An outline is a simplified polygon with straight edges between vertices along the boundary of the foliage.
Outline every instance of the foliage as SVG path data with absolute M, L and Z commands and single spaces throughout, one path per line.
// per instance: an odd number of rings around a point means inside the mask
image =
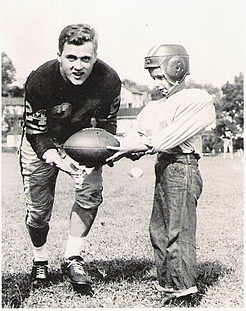
M 14 83 L 13 84 L 8 86 L 7 90 L 9 95 L 12 97 L 23 97 L 24 95 L 24 86 L 18 85 L 13 85 Z
M 13 83 L 11 82 L 15 81 L 15 76 L 16 70 L 12 62 L 12 61 L 5 52 L 2 52 L 1 60 L 2 72 L 2 93 L 4 96 L 7 92 L 7 85 Z
M 244 78 L 242 73 L 238 74 L 240 75 L 234 78 L 234 83 L 227 82 L 226 84 L 222 86 L 221 90 L 223 95 L 220 101 L 216 101 L 217 124 L 216 129 L 219 136 L 224 136 L 226 131 L 230 131 L 235 138 L 239 134 L 243 133 L 244 108 L 243 86 L 243 82 Z
M 193 81 L 194 80 L 189 80 L 186 84 L 186 88 L 197 88 L 206 90 L 206 91 L 212 95 L 217 93 L 219 92 L 219 88 L 215 87 L 211 84 L 199 84 Z
M 127 87 L 128 86 L 137 86 L 137 83 L 132 80 L 127 79 L 123 79 L 122 82 L 123 85 Z

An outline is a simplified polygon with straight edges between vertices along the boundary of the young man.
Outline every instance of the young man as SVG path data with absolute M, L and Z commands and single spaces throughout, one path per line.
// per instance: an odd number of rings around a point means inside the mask
M 27 210 L 25 223 L 33 245 L 33 264 L 31 276 L 34 287 L 48 284 L 48 273 L 47 238 L 53 205 L 57 175 L 59 170 L 67 172 L 73 176 L 76 184 L 76 199 L 71 211 L 70 220 L 70 231 L 62 265 L 62 269 L 68 276 L 71 282 L 77 289 L 90 288 L 90 279 L 84 270 L 83 260 L 80 256 L 84 241 L 90 229 L 97 214 L 98 208 L 102 201 L 102 167 L 90 168 L 82 167 L 78 170 L 65 159 L 62 145 L 72 134 L 84 128 L 95 126 L 116 134 L 116 118 L 120 103 L 120 96 L 121 82 L 116 72 L 105 63 L 97 58 L 98 36 L 94 29 L 85 23 L 66 26 L 60 33 L 58 58 L 47 62 L 31 73 L 27 79 L 25 86 L 25 120 L 20 151 L 20 163 L 24 186 Z
M 204 129 L 215 121 L 215 111 L 212 97 L 206 91 L 197 89 L 185 89 L 185 78 L 189 73 L 189 57 L 183 46 L 179 45 L 164 45 L 153 46 L 145 60 L 145 67 L 150 73 L 163 97 L 162 99 L 148 103 L 138 116 L 138 121 L 140 138 L 134 140 L 122 142 L 121 146 L 117 148 L 108 148 L 119 151 L 107 161 L 115 161 L 125 156 L 135 159 L 147 153 L 152 154 L 157 152 L 157 160 L 155 166 L 156 178 L 153 208 L 150 223 L 150 236 L 154 251 L 158 280 L 157 288 L 165 293 L 168 298 L 184 296 L 197 292 L 196 281 L 197 274 L 196 257 L 196 211 L 197 203 L 202 191 L 202 180 L 198 165 L 198 161 L 202 154 L 202 133 Z

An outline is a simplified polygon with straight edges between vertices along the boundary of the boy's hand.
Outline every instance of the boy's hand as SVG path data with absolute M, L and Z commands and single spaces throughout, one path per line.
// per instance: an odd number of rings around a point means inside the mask
M 116 153 L 107 159 L 106 160 L 107 164 L 108 162 L 112 162 L 111 163 L 119 160 L 123 157 L 127 157 L 131 158 L 133 155 L 133 159 L 134 158 L 133 154 L 141 154 L 141 157 L 147 150 L 148 152 L 149 148 L 148 146 L 143 144 L 136 140 L 126 140 L 121 142 L 119 147 L 111 146 L 107 146 L 107 149 L 116 151 Z

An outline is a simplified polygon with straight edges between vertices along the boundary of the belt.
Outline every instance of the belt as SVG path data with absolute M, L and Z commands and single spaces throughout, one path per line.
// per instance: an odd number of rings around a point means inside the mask
M 194 159 L 199 160 L 200 158 L 199 154 L 193 153 L 185 153 L 181 154 L 173 155 L 177 158 L 181 158 L 184 157 L 188 158 L 186 157 L 191 158 L 196 158 Z
M 172 162 L 178 159 L 187 159 L 189 163 L 191 159 L 194 159 L 199 160 L 200 158 L 199 154 L 193 153 L 189 153 L 175 154 L 165 153 L 163 152 L 158 154 L 158 160 L 170 160 L 168 161 Z

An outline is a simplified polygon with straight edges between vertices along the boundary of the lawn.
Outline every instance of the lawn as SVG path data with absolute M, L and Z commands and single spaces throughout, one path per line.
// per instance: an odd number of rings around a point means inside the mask
M 25 209 L 21 179 L 19 172 L 17 156 L 13 153 L 2 153 L 2 308 L 160 308 L 164 306 L 162 294 L 156 291 L 153 285 L 155 274 L 153 253 L 148 234 L 148 225 L 151 211 L 154 183 L 153 156 L 146 157 L 137 162 L 125 159 L 115 164 L 114 168 L 104 167 L 104 200 L 92 229 L 87 239 L 85 249 L 82 255 L 92 276 L 94 293 L 92 297 L 73 293 L 69 283 L 64 280 L 60 270 L 60 263 L 66 241 L 70 208 L 73 202 L 73 183 L 69 176 L 61 173 L 58 181 L 56 198 L 48 242 L 49 244 L 50 266 L 52 281 L 51 286 L 40 291 L 31 291 L 29 276 L 32 260 L 32 254 L 29 240 L 24 223 Z M 226 308 L 243 308 L 243 163 L 238 157 L 224 159 L 220 156 L 205 157 L 199 162 L 204 181 L 204 190 L 198 207 L 197 255 L 199 272 L 198 281 L 199 294 L 188 300 L 177 299 L 166 304 L 165 307 Z M 127 174 L 133 166 L 140 166 L 144 172 L 142 178 L 132 178 Z

